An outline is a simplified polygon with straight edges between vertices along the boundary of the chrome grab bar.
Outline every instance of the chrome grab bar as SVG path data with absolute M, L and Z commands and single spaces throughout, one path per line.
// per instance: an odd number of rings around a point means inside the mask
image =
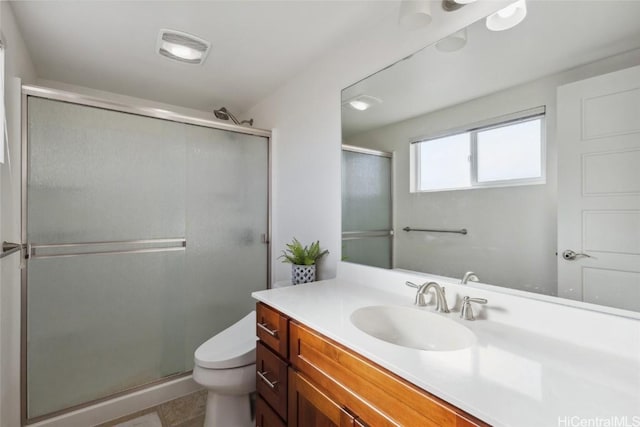
M 257 323 L 257 326 L 266 332 L 270 335 L 274 337 L 277 337 L 278 331 L 277 329 L 273 330 L 268 328 L 267 324 L 265 323 Z
M 32 259 L 42 259 L 51 258 L 70 257 L 86 255 L 115 254 L 140 253 L 183 251 L 186 249 L 186 238 L 161 238 L 159 239 L 131 240 L 123 241 L 80 242 L 72 243 L 48 244 L 28 244 L 27 258 Z M 60 249 L 98 246 L 101 247 L 108 246 L 147 245 L 156 245 L 158 244 L 162 245 L 171 244 L 178 244 L 173 246 L 150 247 L 125 249 L 68 252 L 48 254 L 38 254 L 36 251 L 46 249 Z
M 464 235 L 468 234 L 468 232 L 466 228 L 458 229 L 460 230 L 452 229 L 427 229 L 413 228 L 406 226 L 408 227 L 403 228 L 404 231 L 409 232 L 413 231 L 428 232 L 449 233 L 463 234 Z
M 258 369 L 256 372 L 257 374 L 262 380 L 264 382 L 272 389 L 274 389 L 278 383 L 278 381 L 275 381 L 271 382 L 266 376 L 266 374 L 270 373 L 268 371 L 260 372 Z

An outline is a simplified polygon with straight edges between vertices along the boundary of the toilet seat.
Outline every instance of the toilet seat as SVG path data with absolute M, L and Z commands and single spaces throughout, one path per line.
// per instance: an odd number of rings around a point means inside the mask
M 256 326 L 256 312 L 252 311 L 246 316 L 237 322 L 205 342 L 196 349 L 194 357 L 196 365 L 208 369 L 227 369 L 240 367 L 252 364 L 256 362 L 255 352 L 257 339 L 255 330 Z

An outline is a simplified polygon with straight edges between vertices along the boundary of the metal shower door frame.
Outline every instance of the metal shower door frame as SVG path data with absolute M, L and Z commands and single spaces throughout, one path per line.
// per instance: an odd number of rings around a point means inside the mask
M 158 108 L 133 105 L 69 91 L 55 89 L 34 85 L 22 85 L 21 106 L 21 245 L 21 267 L 20 360 L 20 408 L 22 425 L 31 424 L 58 416 L 124 395 L 145 389 L 189 375 L 191 371 L 172 375 L 97 399 L 37 417 L 27 418 L 27 294 L 28 281 L 26 263 L 32 256 L 35 248 L 28 246 L 27 238 L 28 180 L 29 173 L 28 164 L 28 97 L 35 97 L 146 117 L 193 125 L 237 133 L 258 136 L 267 138 L 267 230 L 262 242 L 267 245 L 267 268 L 266 289 L 271 288 L 271 243 L 272 223 L 271 219 L 272 169 L 272 131 L 263 129 L 252 128 L 200 118 Z M 185 250 L 187 245 L 185 239 L 153 239 L 159 243 L 175 243 L 179 245 L 165 250 Z M 126 250 L 125 253 L 135 253 L 153 251 L 153 249 Z M 112 242 L 106 243 L 150 243 L 149 239 L 138 241 Z M 109 253 L 107 250 L 95 253 Z

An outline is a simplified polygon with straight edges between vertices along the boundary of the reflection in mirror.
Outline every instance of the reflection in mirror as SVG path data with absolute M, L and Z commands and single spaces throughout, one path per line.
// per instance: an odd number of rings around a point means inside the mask
M 640 1 L 529 1 L 527 18 L 513 29 L 497 32 L 488 30 L 484 19 L 466 28 L 466 45 L 457 50 L 445 52 L 432 46 L 348 88 L 342 92 L 343 172 L 343 260 L 368 265 L 425 272 L 460 279 L 468 271 L 474 271 L 482 283 L 565 298 L 621 310 L 640 311 L 640 52 Z M 353 107 L 349 101 L 368 98 L 378 100 L 364 110 Z

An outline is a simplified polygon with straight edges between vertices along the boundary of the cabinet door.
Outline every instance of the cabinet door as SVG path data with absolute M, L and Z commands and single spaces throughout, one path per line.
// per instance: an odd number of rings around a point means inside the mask
M 286 425 L 272 409 L 268 405 L 259 395 L 256 401 L 255 424 L 256 427 L 286 427 Z
M 355 419 L 337 403 L 324 393 L 317 388 L 297 372 L 290 368 L 289 373 L 289 426 L 294 427 L 355 427 Z

